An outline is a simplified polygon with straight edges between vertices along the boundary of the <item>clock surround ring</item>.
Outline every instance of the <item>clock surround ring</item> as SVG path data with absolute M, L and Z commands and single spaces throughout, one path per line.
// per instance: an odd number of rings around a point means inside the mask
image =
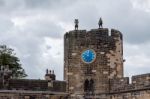
M 92 49 L 86 49 L 84 50 L 83 50 L 81 54 L 81 58 L 82 62 L 83 62 L 87 64 L 93 63 L 96 59 L 96 52 Z M 88 50 L 92 52 L 94 55 L 94 60 L 93 58 L 90 62 L 86 62 L 83 58 L 82 56 L 84 52 L 88 51 Z

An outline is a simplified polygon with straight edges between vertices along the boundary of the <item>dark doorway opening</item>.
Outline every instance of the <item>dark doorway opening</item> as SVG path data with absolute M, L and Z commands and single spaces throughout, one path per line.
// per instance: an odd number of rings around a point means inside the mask
M 87 92 L 94 92 L 94 80 L 92 79 L 88 80 L 87 78 L 84 83 L 84 91 Z

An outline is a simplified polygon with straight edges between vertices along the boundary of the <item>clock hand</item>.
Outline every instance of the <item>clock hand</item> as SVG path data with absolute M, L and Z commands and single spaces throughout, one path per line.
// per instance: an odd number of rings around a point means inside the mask
M 89 51 L 88 49 L 87 56 L 89 56 Z

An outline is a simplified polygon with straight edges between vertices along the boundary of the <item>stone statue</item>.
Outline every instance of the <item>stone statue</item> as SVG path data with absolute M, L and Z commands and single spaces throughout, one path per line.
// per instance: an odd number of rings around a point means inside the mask
M 103 28 L 103 23 L 102 18 L 100 18 L 98 23 L 99 27 L 99 28 Z
M 48 69 L 46 69 L 46 74 L 48 74 Z
M 79 23 L 78 19 L 75 19 L 74 24 L 75 22 L 75 30 L 78 30 L 78 23 Z

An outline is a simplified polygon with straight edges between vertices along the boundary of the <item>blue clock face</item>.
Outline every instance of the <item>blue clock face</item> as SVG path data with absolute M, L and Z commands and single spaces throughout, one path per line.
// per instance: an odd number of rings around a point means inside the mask
M 89 49 L 87 50 L 85 50 L 81 55 L 82 60 L 86 63 L 91 63 L 95 60 L 96 56 L 95 52 L 93 50 Z

